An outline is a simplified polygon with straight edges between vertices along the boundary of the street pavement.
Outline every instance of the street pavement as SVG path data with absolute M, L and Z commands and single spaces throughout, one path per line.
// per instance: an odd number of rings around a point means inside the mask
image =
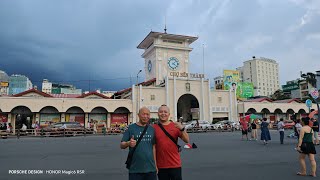
M 0 139 L 0 179 L 6 180 L 17 179 L 73 179 L 82 180 L 86 179 L 93 180 L 124 180 L 128 179 L 128 173 L 124 163 L 126 159 L 127 150 L 120 150 L 119 145 L 122 135 L 112 135 L 110 136 L 64 137 L 54 138 L 17 138 Z M 197 143 L 198 149 L 184 149 L 181 153 L 183 164 L 183 180 L 217 179 L 230 180 L 240 179 L 269 180 L 288 179 L 292 180 L 297 179 L 315 179 L 311 177 L 300 177 L 295 174 L 299 170 L 298 157 L 298 153 L 294 150 L 297 140 L 293 139 L 285 138 L 285 144 L 281 145 L 279 142 L 279 135 L 277 131 L 271 131 L 271 135 L 272 141 L 267 145 L 263 145 L 262 141 L 241 141 L 241 132 L 220 132 L 200 133 L 190 134 L 191 142 Z M 316 156 L 318 176 L 320 176 L 320 158 L 318 153 Z M 320 147 L 317 145 L 317 151 L 320 152 Z M 309 162 L 307 159 L 308 170 L 309 168 Z M 286 136 L 290 132 L 286 131 Z M 41 174 L 31 174 L 37 172 Z

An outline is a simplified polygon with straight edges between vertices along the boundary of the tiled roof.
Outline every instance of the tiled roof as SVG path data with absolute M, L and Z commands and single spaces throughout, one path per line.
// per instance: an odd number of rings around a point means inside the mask
M 296 101 L 294 102 L 303 103 L 298 99 L 286 99 L 282 100 L 272 101 L 275 103 L 290 103 Z
M 50 94 L 55 98 L 76 98 L 80 96 L 79 94 Z
M 152 78 L 154 79 L 151 79 L 147 81 L 139 83 L 138 85 L 146 86 L 150 85 L 155 82 L 156 82 L 156 78 Z M 118 95 L 126 92 L 131 91 L 132 88 L 128 88 L 121 90 L 115 93 L 114 95 Z
M 245 100 L 245 102 L 261 102 L 266 100 L 267 101 L 272 102 L 272 100 L 268 98 L 256 98 L 258 99 L 253 99 Z
M 36 89 L 31 89 L 26 91 L 13 95 L 13 97 L 20 97 L 30 93 L 35 93 L 40 95 L 44 97 L 54 97 L 49 94 L 43 92 Z
M 105 99 L 110 99 L 110 98 L 102 94 L 95 91 L 89 93 L 83 94 L 82 95 L 77 97 L 78 98 L 83 98 L 87 97 L 91 95 L 95 95 Z

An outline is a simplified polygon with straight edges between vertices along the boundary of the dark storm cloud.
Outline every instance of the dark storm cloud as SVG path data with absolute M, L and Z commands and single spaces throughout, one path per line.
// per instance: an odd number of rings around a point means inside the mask
M 69 0 L 34 0 L 30 1 L 16 0 L 0 0 L 0 70 L 4 70 L 9 74 L 24 74 L 39 86 L 44 78 L 54 82 L 67 82 L 85 90 L 100 88 L 104 90 L 118 90 L 129 87 L 136 82 L 136 75 L 140 69 L 144 70 L 144 62 L 140 55 L 144 52 L 135 48 L 150 31 L 163 31 L 164 20 L 166 15 L 168 32 L 195 36 L 199 36 L 199 40 L 192 44 L 193 50 L 190 56 L 190 67 L 192 72 L 202 72 L 202 44 L 205 44 L 205 71 L 209 79 L 222 74 L 223 69 L 234 69 L 254 55 L 258 57 L 262 56 L 276 59 L 280 64 L 281 81 L 296 79 L 292 74 L 301 70 L 312 71 L 312 67 L 318 67 L 316 60 L 320 55 L 318 50 L 320 34 L 319 30 L 320 6 L 319 1 L 288 0 L 280 1 L 258 0 L 254 1 L 248 0 L 239 1 L 225 0 L 207 0 L 141 1 Z M 143 82 L 144 72 L 139 75 L 139 80 Z M 303 58 L 307 63 L 297 66 Z
M 128 87 L 134 82 L 133 78 L 138 70 L 143 68 L 143 61 L 140 56 L 142 52 L 134 48 L 152 28 L 149 27 L 158 27 L 159 22 L 161 22 L 165 3 L 161 2 L 149 3 L 151 2 L 115 1 L 7 1 L 1 1 L 0 10 L 0 22 L 4 28 L 0 30 L 1 47 L 0 54 L 0 68 L 10 74 L 17 73 L 27 75 L 34 82 L 39 85 L 43 78 L 47 78 L 51 81 L 68 82 L 72 83 L 81 88 L 87 89 L 90 79 L 91 89 L 99 88 L 111 90 L 117 90 Z M 158 8 L 146 8 L 146 6 L 156 7 Z

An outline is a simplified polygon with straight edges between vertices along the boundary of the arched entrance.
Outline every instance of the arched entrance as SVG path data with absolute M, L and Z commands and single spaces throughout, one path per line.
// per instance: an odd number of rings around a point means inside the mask
M 92 122 L 94 121 L 97 122 L 98 127 L 105 127 L 103 126 L 107 125 L 107 117 L 108 111 L 103 107 L 96 107 L 93 109 L 92 110 L 89 115 L 89 121 Z
M 177 108 L 177 119 L 181 118 L 182 116 L 182 121 L 185 122 L 195 120 L 199 120 L 200 116 L 199 102 L 196 97 L 190 94 L 184 94 L 178 99 Z
M 43 126 L 47 126 L 53 123 L 56 123 L 61 121 L 60 114 L 59 112 L 55 107 L 51 106 L 47 106 L 43 108 L 40 111 L 40 124 L 41 128 Z
M 253 108 L 251 108 L 247 110 L 246 114 L 253 114 L 258 112 Z
M 295 120 L 296 119 L 295 115 L 296 117 L 294 110 L 293 109 L 289 109 L 286 111 L 287 115 L 287 119 L 290 120 Z
M 84 126 L 85 116 L 84 111 L 79 107 L 73 107 L 69 108 L 66 112 L 66 116 L 65 118 L 66 122 L 78 122 L 82 125 L 80 126 Z
M 285 112 L 284 114 L 283 111 L 279 108 L 278 108 L 274 110 L 274 115 L 275 113 L 276 119 L 274 120 L 278 121 L 282 118 L 285 118 L 286 116 Z
M 22 124 L 25 124 L 29 130 L 30 128 L 31 130 L 32 122 L 34 116 L 30 109 L 28 107 L 22 106 L 17 106 L 10 112 L 14 115 L 15 121 L 15 129 L 20 129 L 22 128 Z
M 111 127 L 121 127 L 119 128 L 126 126 L 128 123 L 128 116 L 130 112 L 126 107 L 120 107 L 116 109 L 111 115 Z
M 6 113 L 2 113 L 1 108 L 0 111 L 0 130 L 6 130 L 7 128 L 6 129 L 6 124 L 8 121 L 8 114 Z

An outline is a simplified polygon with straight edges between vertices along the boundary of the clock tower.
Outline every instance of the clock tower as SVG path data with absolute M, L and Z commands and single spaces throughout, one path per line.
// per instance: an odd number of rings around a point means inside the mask
M 180 35 L 157 32 L 151 31 L 137 47 L 139 49 L 144 49 L 144 53 L 142 55 L 145 61 L 145 73 L 146 81 L 156 78 L 156 85 L 160 85 L 168 75 L 168 77 L 182 73 L 189 73 L 189 53 L 193 50 L 189 45 L 198 39 L 198 37 Z

